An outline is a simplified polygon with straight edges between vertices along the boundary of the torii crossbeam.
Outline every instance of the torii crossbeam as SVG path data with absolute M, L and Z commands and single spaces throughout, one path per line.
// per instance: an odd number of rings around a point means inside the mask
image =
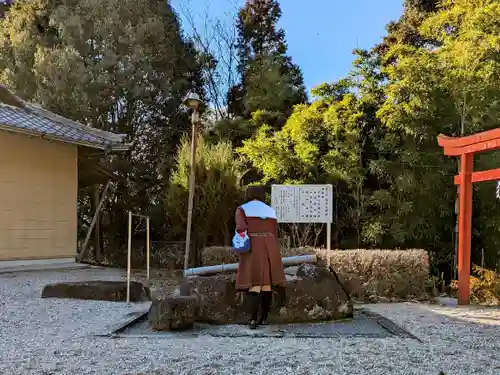
M 438 136 L 438 143 L 444 150 L 444 154 L 450 156 L 460 156 L 460 171 L 459 175 L 454 177 L 454 183 L 460 186 L 459 193 L 459 217 L 458 240 L 458 302 L 461 306 L 469 304 L 469 286 L 471 259 L 472 203 L 472 183 L 496 180 L 500 180 L 500 169 L 495 169 L 484 171 L 473 172 L 473 158 L 475 153 L 500 149 L 500 128 L 491 130 L 468 136 L 455 138 L 446 136 L 442 134 Z

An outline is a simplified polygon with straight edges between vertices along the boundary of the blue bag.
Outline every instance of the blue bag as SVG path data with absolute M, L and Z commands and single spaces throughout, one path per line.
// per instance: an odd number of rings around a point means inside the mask
M 243 254 L 249 252 L 250 248 L 250 239 L 246 231 L 245 230 L 243 238 L 237 231 L 235 234 L 232 240 L 232 245 L 233 251 L 239 254 Z

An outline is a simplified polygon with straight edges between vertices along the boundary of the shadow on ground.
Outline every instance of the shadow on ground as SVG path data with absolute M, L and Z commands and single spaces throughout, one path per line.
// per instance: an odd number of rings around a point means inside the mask
M 316 338 L 320 339 L 335 338 L 347 338 L 351 337 L 362 338 L 386 338 L 394 336 L 418 340 L 418 338 L 384 317 L 378 314 L 362 309 L 357 309 L 353 318 L 340 321 L 317 323 L 290 324 L 262 326 L 255 330 L 251 330 L 244 325 L 214 325 L 197 323 L 193 330 L 177 332 L 158 332 L 152 330 L 146 312 L 138 316 L 133 317 L 126 323 L 109 333 L 110 337 L 121 338 L 129 337 L 159 339 L 172 338 L 183 338 L 205 336 L 234 338 L 239 337 L 268 338 Z

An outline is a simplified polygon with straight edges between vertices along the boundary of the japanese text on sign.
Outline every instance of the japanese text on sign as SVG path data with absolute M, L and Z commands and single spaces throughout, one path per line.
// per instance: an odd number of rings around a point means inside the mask
M 276 212 L 278 222 L 285 223 L 332 223 L 333 207 L 332 185 L 272 185 L 271 200 L 271 204 Z

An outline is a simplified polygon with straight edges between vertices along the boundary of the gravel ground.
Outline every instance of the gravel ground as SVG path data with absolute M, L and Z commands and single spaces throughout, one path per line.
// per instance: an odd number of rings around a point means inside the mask
M 371 374 L 438 375 L 441 370 L 447 375 L 462 374 L 500 374 L 500 309 L 455 308 L 415 304 L 389 304 L 367 305 L 363 306 L 387 317 L 417 336 L 421 341 L 397 338 L 381 339 L 326 339 L 224 338 L 200 337 L 193 339 L 112 339 L 94 336 L 107 332 L 110 326 L 129 314 L 146 306 L 89 301 L 45 300 L 39 298 L 44 284 L 60 281 L 97 279 L 124 280 L 124 272 L 92 269 L 67 272 L 35 272 L 0 275 L 0 374 L 70 374 L 74 375 L 95 374 L 165 375 L 170 374 L 348 374 Z

